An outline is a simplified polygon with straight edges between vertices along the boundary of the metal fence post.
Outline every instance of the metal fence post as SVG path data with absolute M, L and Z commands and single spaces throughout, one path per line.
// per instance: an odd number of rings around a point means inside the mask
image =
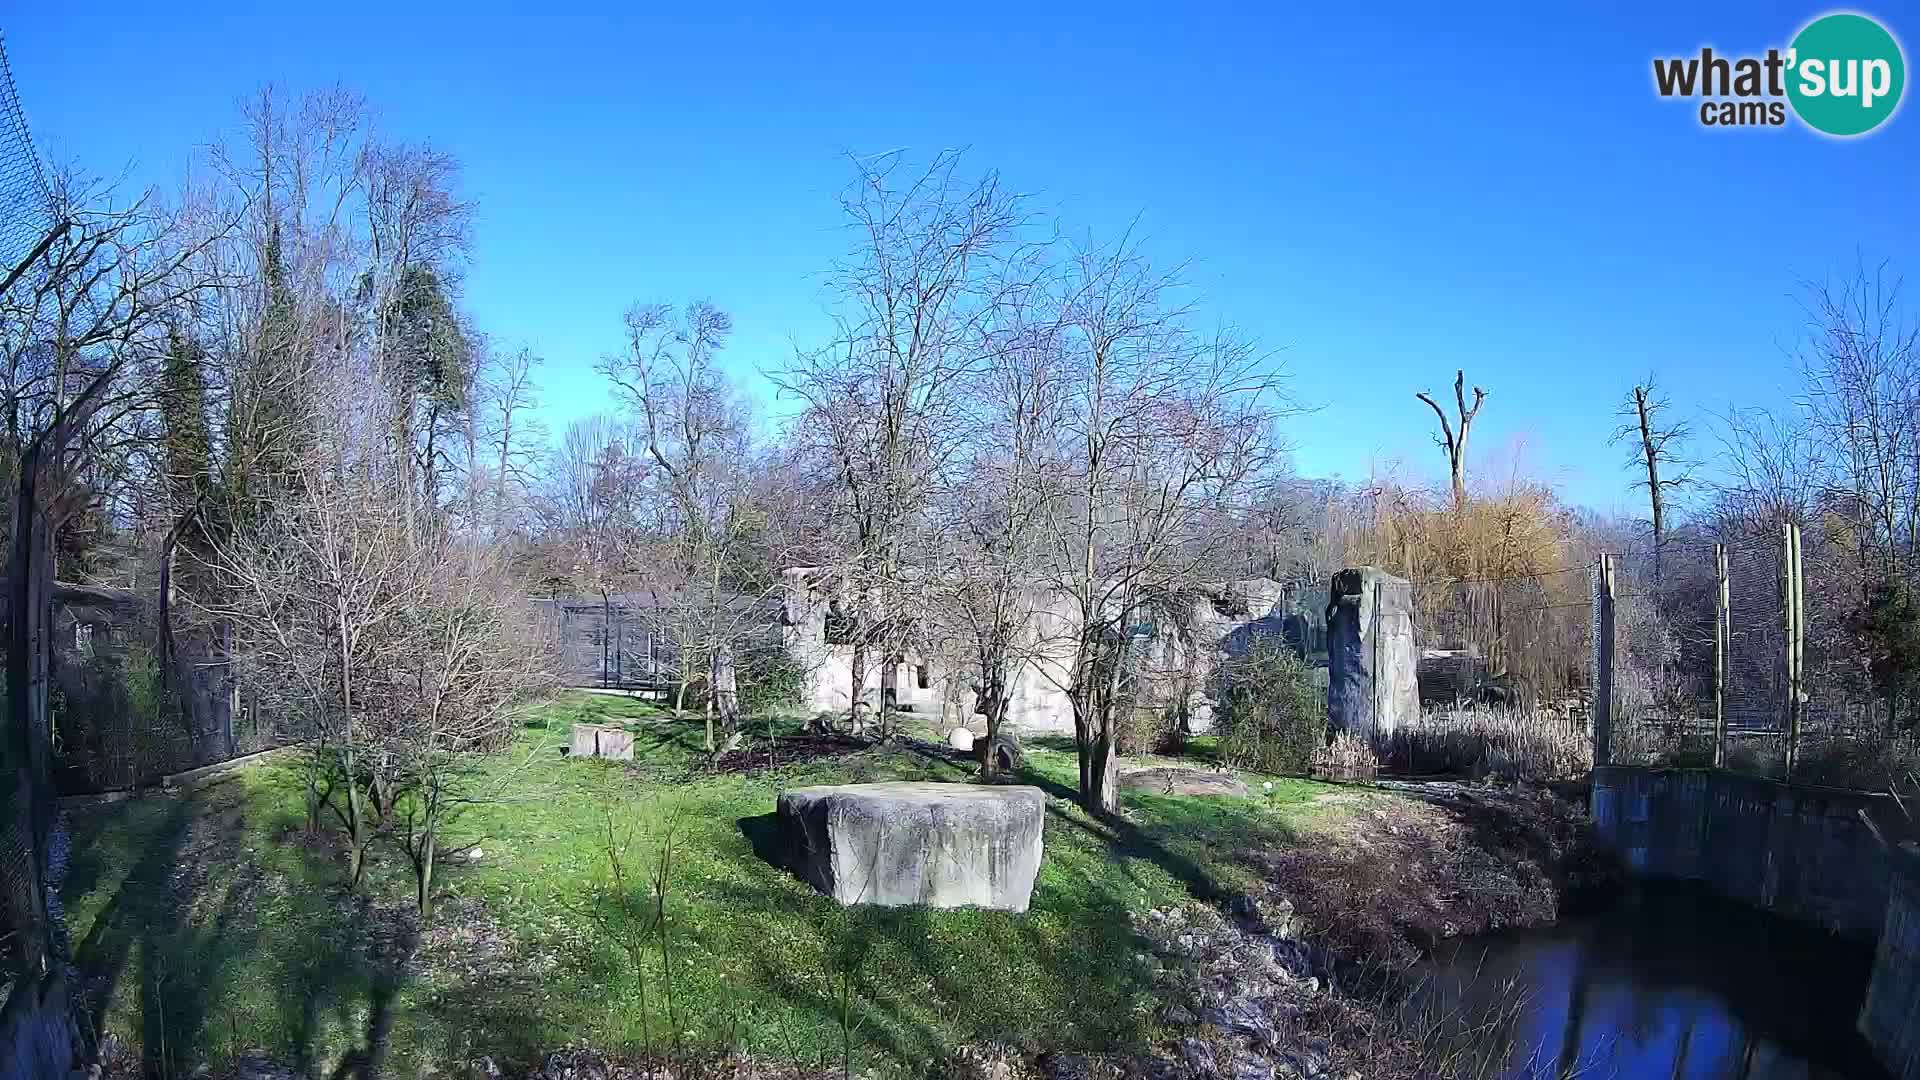
M 1786 776 L 1791 781 L 1797 763 L 1801 730 L 1803 697 L 1804 623 L 1802 607 L 1801 551 L 1799 526 L 1790 522 L 1784 526 L 1784 608 L 1787 679 L 1787 718 Z

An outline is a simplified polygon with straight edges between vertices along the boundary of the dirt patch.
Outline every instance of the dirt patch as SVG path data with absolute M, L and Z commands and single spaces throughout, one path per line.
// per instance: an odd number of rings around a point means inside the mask
M 874 744 L 865 740 L 843 735 L 800 734 L 783 736 L 776 740 L 715 755 L 709 766 L 710 771 L 721 773 L 747 773 L 852 756 L 872 749 Z
M 1382 784 L 1395 797 L 1371 796 L 1316 830 L 1306 843 L 1261 855 L 1262 875 L 1273 889 L 1291 900 L 1304 926 L 1303 933 L 1348 965 L 1396 972 L 1413 964 L 1437 941 L 1450 937 L 1554 922 L 1567 891 L 1588 886 L 1600 865 L 1586 838 L 1584 806 L 1538 788 L 1477 786 L 1440 782 Z
M 1222 796 L 1247 796 L 1250 790 L 1233 773 L 1182 767 L 1151 766 L 1130 769 L 1120 773 L 1119 782 L 1122 789 L 1148 794 Z

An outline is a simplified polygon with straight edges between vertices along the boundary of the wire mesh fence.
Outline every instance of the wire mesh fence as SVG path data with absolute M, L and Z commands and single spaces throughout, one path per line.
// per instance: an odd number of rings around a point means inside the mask
M 1611 653 L 1613 742 L 1609 759 L 1622 764 L 1706 765 L 1850 786 L 1881 787 L 1897 782 L 1916 755 L 1913 739 L 1894 728 L 1889 705 L 1876 691 L 1860 626 L 1863 593 L 1862 554 L 1846 537 L 1778 521 L 1669 535 L 1657 547 L 1644 539 L 1617 556 L 1611 597 L 1596 573 L 1593 582 L 1595 614 L 1592 667 L 1600 670 L 1602 653 Z M 1612 637 L 1602 634 L 1600 612 L 1610 604 L 1614 613 Z
M 4 37 L 0 37 L 0 274 L 11 274 L 46 236 L 56 222 L 53 197 L 33 142 L 6 58 Z

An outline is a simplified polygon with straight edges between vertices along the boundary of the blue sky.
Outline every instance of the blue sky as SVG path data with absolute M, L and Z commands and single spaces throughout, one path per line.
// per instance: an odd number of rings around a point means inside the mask
M 1184 260 L 1206 319 L 1233 323 L 1276 352 L 1298 397 L 1319 409 L 1287 422 L 1302 472 L 1358 477 L 1395 458 L 1435 474 L 1430 416 L 1412 392 L 1445 388 L 1457 366 L 1491 392 L 1475 436 L 1480 455 L 1506 463 L 1520 444 L 1529 467 L 1577 501 L 1603 509 L 1632 506 L 1619 450 L 1607 446 L 1613 404 L 1635 377 L 1654 369 L 1686 411 L 1781 400 L 1801 319 L 1795 284 L 1885 259 L 1920 280 L 1920 117 L 1910 105 L 1873 136 L 1844 142 L 1787 130 L 1703 130 L 1689 104 L 1655 98 L 1651 58 L 1782 45 L 1824 5 L 1764 3 L 1481 7 L 1465 13 L 1427 4 L 1268 6 L 1259 18 L 1216 7 L 972 4 L 952 15 L 844 7 L 831 19 L 705 7 L 699 20 L 552 5 L 261 5 L 189 16 L 156 6 L 0 0 L 0 26 L 35 134 L 55 156 L 153 183 L 179 180 L 189 148 L 233 129 L 239 97 L 268 79 L 299 89 L 340 82 L 367 94 L 391 136 L 432 143 L 459 156 L 480 217 L 466 300 L 484 331 L 541 350 L 553 423 L 609 406 L 590 365 L 619 341 L 619 315 L 631 301 L 709 297 L 736 316 L 730 362 L 749 385 L 825 329 L 818 273 L 844 246 L 833 197 L 848 175 L 843 152 L 960 147 L 1074 225 L 1110 235 L 1135 220 L 1157 257 Z M 1920 22 L 1885 4 L 1871 9 L 1913 51 Z

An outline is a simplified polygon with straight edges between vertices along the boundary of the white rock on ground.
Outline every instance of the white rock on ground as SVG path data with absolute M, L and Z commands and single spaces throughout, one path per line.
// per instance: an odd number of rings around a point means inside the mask
M 885 906 L 978 907 L 1015 911 L 1027 910 L 1041 858 L 1046 795 L 1036 787 L 916 782 L 805 787 L 780 793 L 778 811 L 788 865 L 804 879 L 843 904 L 867 903 Z

